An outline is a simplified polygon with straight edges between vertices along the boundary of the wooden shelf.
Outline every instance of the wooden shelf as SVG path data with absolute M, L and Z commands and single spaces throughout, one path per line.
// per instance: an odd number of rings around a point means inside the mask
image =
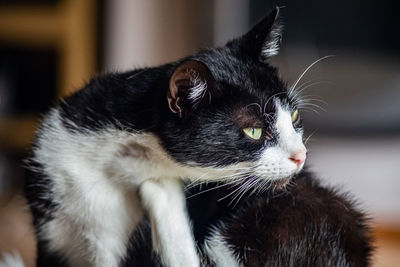
M 399 266 L 400 258 L 400 253 L 399 255 L 400 247 L 400 226 L 394 227 L 390 227 L 379 225 L 373 226 L 374 245 L 375 249 L 373 253 L 372 260 L 372 267 L 389 266 Z
M 57 44 L 59 41 L 62 30 L 64 28 L 62 24 L 62 16 L 59 8 L 46 6 L 34 7 L 17 7 L 14 6 L 10 7 L 0 7 L 0 40 L 4 42 L 21 43 L 25 45 L 36 45 L 47 46 Z
M 97 43 L 97 0 L 64 0 L 55 5 L 22 5 L 0 6 L 0 43 L 12 46 L 50 48 L 57 51 L 58 58 L 57 75 L 56 96 L 65 96 L 79 88 L 94 75 L 96 67 Z M 39 120 L 34 115 L 6 117 L 0 113 L 0 149 L 23 149 L 28 148 Z
M 10 117 L 0 116 L 0 148 L 4 150 L 16 150 L 20 151 L 24 150 L 29 149 L 35 133 L 37 127 L 39 123 L 39 118 L 32 116 L 16 116 Z

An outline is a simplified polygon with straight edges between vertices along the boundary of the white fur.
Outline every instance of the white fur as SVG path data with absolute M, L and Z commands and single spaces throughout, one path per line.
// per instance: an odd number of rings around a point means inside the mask
M 58 112 L 54 110 L 46 122 L 45 127 L 49 130 L 44 130 L 40 136 L 37 149 L 35 150 L 36 160 L 43 163 L 47 174 L 51 174 L 55 189 L 54 200 L 60 204 L 54 219 L 43 226 L 39 234 L 43 238 L 49 240 L 49 248 L 60 253 L 67 258 L 72 266 L 117 266 L 121 258 L 124 254 L 129 235 L 142 216 L 141 207 L 138 203 L 134 187 L 128 187 L 119 181 L 113 181 L 116 177 L 108 177 L 106 167 L 111 156 L 115 153 L 115 146 L 118 141 L 118 135 L 114 135 L 115 141 L 109 140 L 103 135 L 92 135 L 72 134 L 64 128 L 59 118 Z
M 282 26 L 279 24 L 275 24 L 271 30 L 268 36 L 266 41 L 263 46 L 261 52 L 263 56 L 267 58 L 273 56 L 277 55 L 279 53 L 280 43 L 281 38 Z
M 262 178 L 273 180 L 289 177 L 300 171 L 304 163 L 299 167 L 289 158 L 297 152 L 306 150 L 302 140 L 302 132 L 296 132 L 292 124 L 290 111 L 278 101 L 275 103 L 277 111 L 276 123 L 275 124 L 275 129 L 277 133 L 278 141 L 277 145 L 264 149 L 254 171 Z
M 217 267 L 239 267 L 244 266 L 240 262 L 238 258 L 234 254 L 232 250 L 224 239 L 220 233 L 218 229 L 214 229 L 211 234 L 206 240 L 204 245 L 205 251 L 209 258 L 214 262 Z
M 0 261 L 0 267 L 25 267 L 25 265 L 19 253 L 15 252 L 11 254 L 7 253 L 3 253 L 3 257 Z
M 149 180 L 144 182 L 140 188 L 143 204 L 150 212 L 150 217 L 152 221 L 152 227 L 153 245 L 161 257 L 163 261 L 169 263 L 169 266 L 185 267 L 188 266 L 198 267 L 200 264 L 194 244 L 194 240 L 186 212 L 185 197 L 182 191 L 181 185 L 179 180 L 167 179 L 163 179 L 159 181 Z M 169 244 L 164 246 L 161 244 Z
M 207 92 L 207 83 L 203 80 L 197 75 L 192 80 L 192 87 L 188 96 L 188 99 L 196 106 L 199 102 L 200 99 L 204 97 L 204 96 Z
M 43 164 L 46 173 L 51 175 L 54 185 L 54 201 L 60 204 L 52 220 L 43 225 L 39 233 L 42 238 L 49 241 L 49 250 L 61 253 L 73 266 L 117 266 L 119 262 L 126 252 L 126 245 L 131 234 L 137 224 L 143 217 L 143 206 L 138 199 L 137 190 L 146 181 L 173 181 L 188 177 L 200 180 L 211 180 L 233 175 L 237 170 L 237 166 L 230 166 L 223 168 L 207 168 L 183 166 L 171 159 L 161 146 L 157 137 L 147 133 L 132 133 L 114 129 L 110 129 L 100 132 L 74 133 L 65 129 L 58 112 L 55 108 L 46 119 L 35 149 L 35 160 Z M 184 200 L 182 192 L 175 189 L 171 191 L 165 190 L 164 195 L 176 194 L 177 198 L 172 203 L 160 201 L 159 196 L 143 189 L 142 195 L 146 201 L 149 214 L 156 217 L 151 219 L 156 222 L 157 234 L 161 241 L 158 245 L 165 246 L 164 241 L 168 241 L 168 247 L 160 248 L 163 253 L 162 257 L 167 261 L 186 257 L 189 261 L 181 260 L 182 263 L 190 262 L 192 266 L 196 266 L 194 257 L 195 245 L 188 244 L 192 241 L 188 220 L 184 211 Z M 167 236 L 163 236 L 163 231 L 172 231 Z M 165 217 L 168 210 L 174 215 Z M 165 210 L 158 211 L 158 205 Z M 173 235 L 181 238 L 174 239 Z M 144 148 L 138 150 L 134 147 Z

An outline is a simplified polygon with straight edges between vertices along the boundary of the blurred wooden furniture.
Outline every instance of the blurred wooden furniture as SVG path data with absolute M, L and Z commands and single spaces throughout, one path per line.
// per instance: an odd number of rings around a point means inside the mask
M 5 253 L 12 254 L 18 253 L 21 257 L 27 267 L 35 267 L 36 251 L 36 240 L 34 234 L 34 230 L 31 224 L 31 216 L 27 206 L 26 205 L 24 197 L 20 193 L 12 196 L 4 196 L 0 197 L 0 261 Z
M 0 5 L 0 47 L 16 47 L 22 51 L 55 51 L 56 56 L 55 74 L 55 84 L 52 95 L 57 98 L 69 94 L 75 89 L 79 88 L 93 75 L 97 65 L 97 8 L 99 0 L 79 0 L 15 1 L 3 1 Z M 0 192 L 0 219 L 0 259 L 3 252 L 19 251 L 27 266 L 34 266 L 35 248 L 35 240 L 31 223 L 30 213 L 21 194 L 8 193 Z M 0 112 L 0 153 L 20 154 L 26 152 L 29 147 L 40 118 L 37 111 L 21 112 Z M 10 173 L 11 177 L 0 177 L 12 181 L 19 179 L 17 173 Z M 31 68 L 33 73 L 37 72 L 39 68 Z M 22 97 L 27 97 L 22 89 Z M 17 80 L 25 78 L 17 76 Z M 11 67 L 5 66 L 3 61 L 3 68 Z M 29 102 L 35 99 L 28 99 Z
M 45 4 L 40 1 L 38 5 L 30 1 L 24 1 L 0 5 L 0 43 L 11 46 L 16 45 L 26 47 L 55 49 L 58 55 L 57 78 L 57 88 L 54 88 L 56 96 L 65 96 L 78 88 L 94 74 L 97 54 L 97 0 L 60 0 Z M 20 116 L 6 116 L 0 113 L 0 149 L 15 150 L 22 150 L 29 147 L 38 119 L 37 114 L 31 114 Z

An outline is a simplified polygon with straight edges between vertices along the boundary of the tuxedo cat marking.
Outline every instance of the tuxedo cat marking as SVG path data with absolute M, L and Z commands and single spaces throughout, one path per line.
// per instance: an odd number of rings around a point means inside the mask
M 242 184 L 248 188 L 260 189 L 270 183 L 289 179 L 302 169 L 307 154 L 302 139 L 301 119 L 298 111 L 301 107 L 284 82 L 280 80 L 276 69 L 267 63 L 268 58 L 277 53 L 280 38 L 279 9 L 276 8 L 244 36 L 228 42 L 226 46 L 202 51 L 178 61 L 158 67 L 102 75 L 93 79 L 81 90 L 66 98 L 46 116 L 35 141 L 31 163 L 36 173 L 26 182 L 26 195 L 33 214 L 39 242 L 39 263 L 43 254 L 59 254 L 69 266 L 118 266 L 127 253 L 128 239 L 144 215 L 148 215 L 152 224 L 153 247 L 166 266 L 199 266 L 200 262 L 187 215 L 181 180 L 196 182 L 223 181 Z

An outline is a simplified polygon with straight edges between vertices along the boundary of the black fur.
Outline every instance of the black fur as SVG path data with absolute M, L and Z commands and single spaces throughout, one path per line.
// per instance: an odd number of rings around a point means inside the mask
M 221 201 L 217 201 L 230 193 L 232 189 L 228 187 L 222 187 L 206 191 L 218 185 L 214 184 L 191 189 L 187 195 L 188 199 L 187 203 L 197 243 L 201 249 L 204 244 L 204 240 L 211 235 L 211 230 L 216 226 L 220 229 L 228 245 L 239 258 L 242 264 L 247 267 L 272 266 L 323 266 L 358 267 L 369 266 L 372 250 L 370 233 L 366 216 L 356 208 L 355 204 L 350 197 L 333 189 L 323 187 L 307 172 L 303 172 L 285 189 L 245 197 L 235 205 L 229 205 L 231 198 L 229 197 Z M 151 241 L 149 225 L 142 236 L 142 246 L 136 245 L 135 249 L 128 253 L 137 255 L 149 253 Z M 135 258 L 135 266 L 154 266 L 148 258 Z M 204 261 L 213 266 L 210 260 L 205 258 Z
M 24 187 L 25 196 L 29 204 L 35 230 L 36 237 L 40 235 L 41 225 L 46 221 L 53 219 L 54 215 L 54 211 L 58 208 L 59 204 L 54 201 L 53 194 L 53 181 L 45 175 L 42 164 L 32 160 L 28 160 L 25 162 L 26 176 Z M 50 267 L 54 266 L 61 267 L 67 266 L 61 256 L 54 253 L 48 254 L 47 241 L 40 238 L 37 241 L 36 265 L 42 267 Z
M 53 212 L 57 209 L 58 205 L 57 203 L 53 201 L 53 187 L 54 185 L 52 180 L 44 174 L 43 166 L 38 162 L 31 160 L 26 161 L 26 178 L 24 186 L 25 196 L 30 204 L 33 217 L 33 221 L 34 225 L 38 227 L 42 222 L 41 220 L 44 218 L 49 219 L 53 219 Z
M 24 194 L 26 198 L 32 215 L 33 223 L 35 230 L 35 234 L 37 238 L 36 257 L 36 266 L 45 267 L 57 266 L 62 267 L 67 266 L 61 256 L 56 253 L 48 253 L 48 241 L 39 237 L 42 226 L 45 222 L 52 220 L 54 217 L 54 212 L 59 208 L 59 204 L 54 199 L 54 181 L 46 175 L 43 164 L 35 160 L 31 151 L 28 158 L 24 162 L 23 166 L 25 171 Z M 38 131 L 39 136 L 42 132 L 43 129 Z
M 162 266 L 161 260 L 157 254 L 153 252 L 152 246 L 151 231 L 150 223 L 147 217 L 136 229 L 130 239 L 128 247 L 128 252 L 126 257 L 121 264 L 121 267 L 151 267 Z
M 233 245 L 235 251 L 247 266 L 367 266 L 371 251 L 370 238 L 365 216 L 355 208 L 354 204 L 349 197 L 339 193 L 335 190 L 322 187 L 308 173 L 304 173 L 294 180 L 295 186 L 290 190 L 268 196 L 253 197 L 246 200 L 242 207 L 227 221 L 223 233 L 229 243 Z

